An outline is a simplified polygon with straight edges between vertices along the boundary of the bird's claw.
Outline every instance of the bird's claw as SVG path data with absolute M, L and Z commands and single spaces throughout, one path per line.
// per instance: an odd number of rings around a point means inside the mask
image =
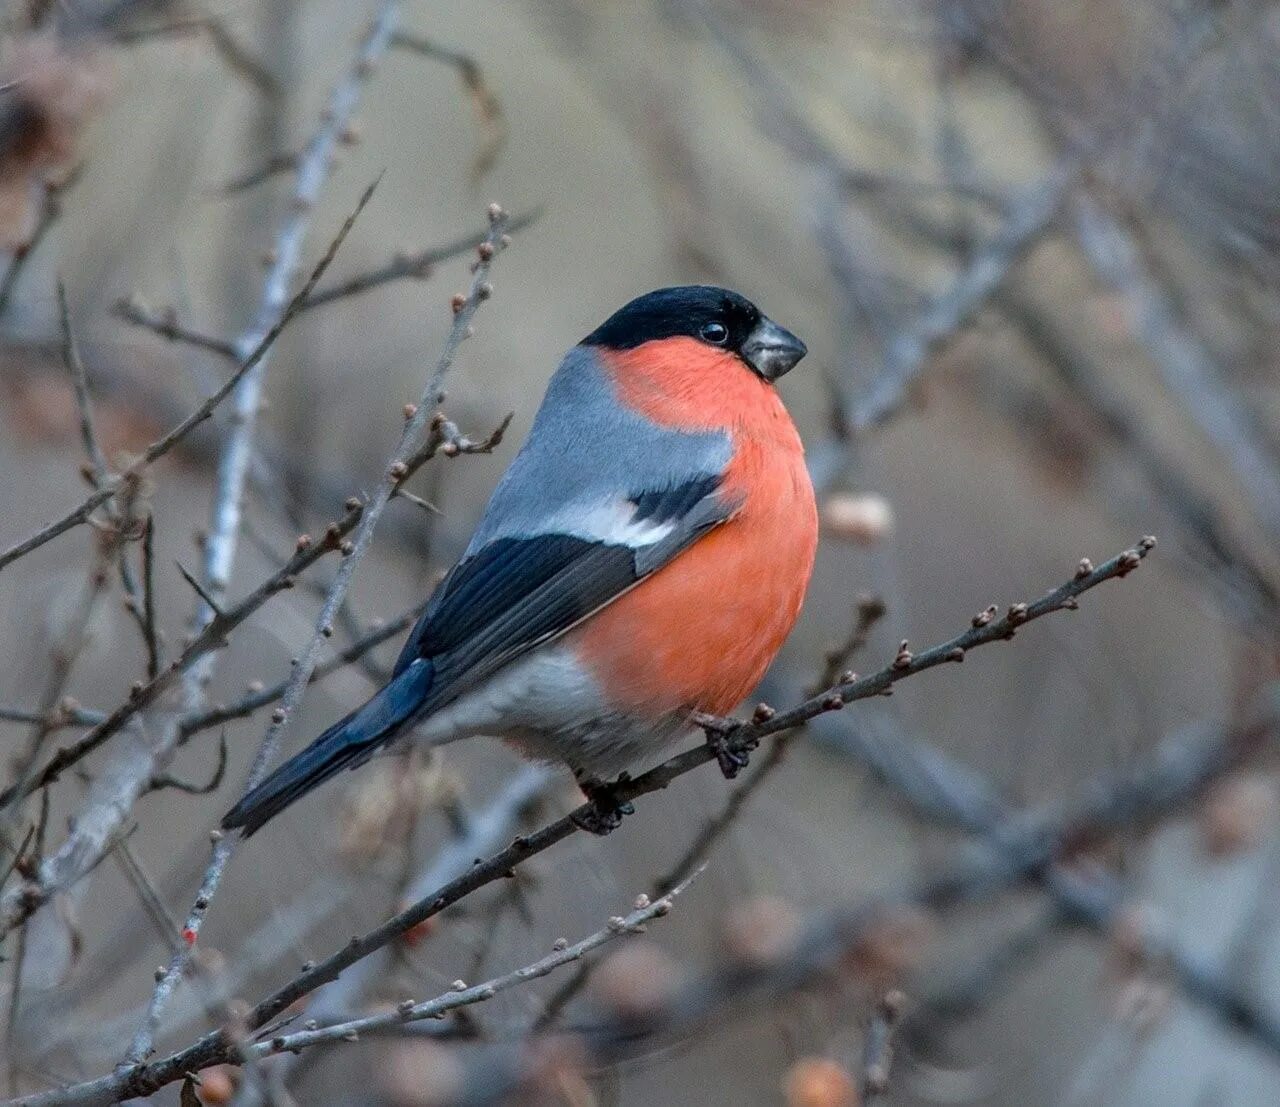
M 723 776 L 730 780 L 735 779 L 743 769 L 748 768 L 751 751 L 756 748 L 757 743 L 735 744 L 721 736 L 708 736 L 708 744 L 714 753 L 718 765 Z
M 709 716 L 694 715 L 694 721 L 704 729 L 707 744 L 713 752 L 720 770 L 725 778 L 732 780 L 749 765 L 750 752 L 756 748 L 757 742 L 734 741 L 733 736 L 743 726 L 739 720 L 722 720 Z
M 600 836 L 607 835 L 620 826 L 624 816 L 634 814 L 635 808 L 631 802 L 618 799 L 615 791 L 616 785 L 624 783 L 630 779 L 626 773 L 611 784 L 588 780 L 580 780 L 579 785 L 588 801 L 586 807 L 575 811 L 571 817 L 574 824 L 584 831 Z

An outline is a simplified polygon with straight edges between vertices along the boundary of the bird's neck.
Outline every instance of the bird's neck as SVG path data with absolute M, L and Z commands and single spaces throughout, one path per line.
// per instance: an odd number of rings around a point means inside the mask
M 797 432 L 776 390 L 747 367 L 735 354 L 710 348 L 693 338 L 676 338 L 648 344 L 629 350 L 600 350 L 600 360 L 611 377 L 623 403 L 660 425 L 682 430 L 725 430 L 733 435 L 799 449 Z

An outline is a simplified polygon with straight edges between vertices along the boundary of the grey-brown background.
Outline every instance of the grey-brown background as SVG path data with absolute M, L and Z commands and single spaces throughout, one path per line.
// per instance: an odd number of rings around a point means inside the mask
M 714 8 L 845 163 L 885 178 L 879 188 L 846 196 L 790 146 L 767 95 L 699 19 L 661 3 L 411 1 L 403 25 L 476 58 L 501 105 L 509 138 L 479 185 L 471 166 L 487 135 L 452 69 L 397 51 L 374 74 L 360 113 L 362 135 L 323 194 L 307 256 L 314 259 L 371 177 L 386 175 L 335 264 L 338 276 L 482 227 L 488 200 L 542 213 L 498 262 L 495 289 L 449 382 L 449 414 L 476 435 L 514 411 L 511 433 L 494 455 L 440 461 L 413 486 L 444 511 L 437 520 L 397 502 L 355 585 L 355 608 L 366 620 L 400 611 L 457 555 L 564 350 L 627 298 L 659 285 L 709 279 L 738 288 L 807 340 L 812 354 L 780 387 L 807 440 L 827 435 L 830 378 L 855 399 L 879 370 L 884 340 L 912 327 L 922 297 L 938 294 L 1069 141 L 1112 126 L 1124 133 L 1087 175 L 1092 190 L 1138 226 L 1166 288 L 1277 456 L 1275 247 L 1280 11 L 1274 4 L 1218 5 L 1216 37 L 1169 80 L 1146 84 L 1193 5 L 1105 0 L 1077 4 L 727 0 Z M 1110 442 L 999 302 L 931 352 L 905 412 L 861 443 L 832 492 L 885 496 L 894 524 L 870 547 L 827 533 L 805 613 L 778 666 L 795 689 L 847 628 L 858 592 L 881 593 L 890 609 L 858 668 L 887 661 L 901 637 L 922 645 L 952 635 L 985 605 L 1031 598 L 1069 575 L 1081 555 L 1101 560 L 1149 530 L 1168 540 L 1136 577 L 1086 596 L 1079 614 L 1052 619 L 847 715 L 927 741 L 988 773 L 1011 801 L 1046 802 L 1189 721 L 1231 714 L 1275 666 L 1275 631 L 1247 633 L 1124 450 Z M 282 193 L 277 182 L 225 199 L 215 187 L 306 136 L 369 14 L 359 3 L 232 0 L 215 14 L 280 80 L 284 102 L 267 102 L 196 33 L 109 47 L 110 89 L 76 150 L 85 169 L 7 309 L 0 398 L 0 544 L 30 533 L 81 495 L 73 409 L 56 354 L 55 275 L 64 277 L 112 449 L 136 448 L 226 372 L 219 359 L 153 338 L 110 316 L 116 299 L 135 293 L 208 332 L 234 334 L 249 320 Z M 1048 944 L 979 1015 L 949 1029 L 939 1053 L 899 1056 L 889 1102 L 1252 1104 L 1280 1098 L 1280 1066 L 1174 996 L 1143 1022 L 1098 937 L 1068 932 Z M 280 478 L 286 496 L 350 494 L 373 484 L 449 325 L 448 296 L 467 282 L 466 258 L 446 263 L 429 282 L 405 281 L 302 318 L 284 335 L 268 376 L 263 456 L 288 457 L 304 488 Z M 801 743 L 652 939 L 681 962 L 714 956 L 725 905 L 766 892 L 812 907 L 895 887 L 942 851 L 939 842 L 837 752 Z M 321 924 L 247 977 L 246 999 L 383 917 L 394 902 L 401 854 L 340 855 L 355 776 L 310 797 L 240 851 L 200 942 L 236 965 L 255 964 L 254 936 L 293 924 L 301 897 L 319 895 Z M 1069 204 L 1010 271 L 1003 286 L 1050 320 L 1269 570 L 1278 559 L 1232 469 L 1165 385 L 1132 301 L 1100 282 L 1079 248 Z M 40 949 L 17 1034 L 27 1086 L 108 1070 L 165 954 L 110 859 L 74 904 L 83 949 Z M 1202 810 L 1112 849 L 1106 859 L 1189 947 L 1231 969 L 1253 942 L 1260 994 L 1280 1005 L 1270 774 L 1249 778 L 1260 814 L 1240 849 L 1214 854 Z M 508 968 L 620 911 L 673 860 L 728 786 L 706 769 L 649 798 L 612 838 L 575 837 L 537 862 L 524 889 L 530 918 L 504 912 L 487 963 Z M 594 1088 L 602 1103 L 774 1103 L 789 1060 L 816 1052 L 856 1065 L 861 1009 L 796 1002 L 631 1063 Z M 89 537 L 76 530 L 0 576 L 0 704 L 29 705 L 84 568 Z M 206 834 L 233 797 L 264 726 L 260 718 L 230 725 L 227 781 L 210 797 L 157 793 L 138 806 L 132 845 L 180 916 L 204 861 Z M 161 619 L 175 641 L 192 599 L 173 562 L 194 566 L 209 499 L 212 432 L 154 474 Z M 250 679 L 278 680 L 309 632 L 315 598 L 299 592 L 253 618 L 222 657 L 212 699 L 233 699 Z M 379 1041 L 314 1057 L 292 1090 L 302 1103 L 411 1101 Z M 100 611 L 71 686 L 81 704 L 111 707 L 141 670 L 138 636 L 114 600 Z M 477 906 L 416 947 L 387 994 L 431 994 L 467 971 L 484 916 Z M 939 921 L 931 959 L 961 966 L 1037 903 L 1032 893 Z M 468 803 L 482 803 L 514 763 L 506 750 L 481 742 L 445 755 Z M 294 749 L 368 690 L 357 671 L 316 686 L 288 740 Z M 824 248 L 842 232 L 876 295 L 871 311 L 853 318 Z M 217 761 L 212 731 L 180 753 L 175 771 L 202 778 Z M 956 252 L 900 227 L 907 206 L 961 239 Z M 293 536 L 259 495 L 249 515 L 277 550 Z M 448 836 L 445 821 L 429 808 L 412 849 L 423 860 Z M 252 542 L 242 542 L 236 578 L 244 590 L 270 567 Z M 479 1014 L 501 1025 L 537 1010 L 519 991 Z M 120 1019 L 124 1028 L 102 1049 L 63 1042 Z M 995 207 L 943 187 L 957 173 L 1000 201 Z M 50 823 L 58 832 L 79 794 L 64 782 Z M 189 1040 L 200 1014 L 189 1023 L 161 1036 L 173 1045 Z M 355 891 L 332 910 L 328 876 Z M 0 742 L 15 749 L 25 730 L 3 723 Z

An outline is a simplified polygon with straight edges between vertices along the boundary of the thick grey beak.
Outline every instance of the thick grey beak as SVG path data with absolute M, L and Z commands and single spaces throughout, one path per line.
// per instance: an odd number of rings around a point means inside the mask
M 754 370 L 767 381 L 774 381 L 792 369 L 807 354 L 807 347 L 800 339 L 768 318 L 761 318 L 741 347 L 741 355 Z

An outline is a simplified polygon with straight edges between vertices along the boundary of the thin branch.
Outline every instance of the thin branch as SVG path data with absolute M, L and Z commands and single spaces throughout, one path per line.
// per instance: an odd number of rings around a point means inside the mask
M 1231 466 L 1256 515 L 1274 541 L 1280 538 L 1280 468 L 1270 453 L 1246 404 L 1237 396 L 1202 341 L 1178 315 L 1164 290 L 1150 273 L 1136 238 L 1119 222 L 1083 192 L 1078 192 L 1074 202 L 1077 237 L 1098 275 L 1126 298 L 1131 308 L 1136 335 L 1151 356 L 1171 393 L 1178 399 L 1184 411 Z
M 893 1039 L 906 1003 L 906 997 L 900 991 L 892 990 L 879 998 L 864 1035 L 862 1063 L 862 1104 L 872 1104 L 888 1091 L 893 1058 Z
M 887 610 L 884 602 L 879 596 L 862 596 L 857 601 L 855 621 L 849 635 L 825 654 L 823 670 L 818 680 L 806 692 L 811 695 L 835 683 L 854 655 L 865 646 L 875 625 L 883 618 Z
M 286 153 L 272 156 L 262 165 L 226 182 L 215 190 L 218 195 L 226 196 L 255 187 L 274 177 L 295 170 L 300 156 L 296 153 Z
M 209 419 L 218 407 L 263 360 L 280 334 L 297 313 L 301 302 L 308 296 L 327 268 L 376 187 L 376 180 L 364 192 L 355 210 L 347 219 L 303 286 L 283 310 L 275 322 L 250 350 L 230 377 L 202 403 L 167 432 L 147 446 L 140 457 L 113 480 L 107 482 L 78 506 L 37 533 L 0 553 L 0 570 L 88 519 L 92 513 L 119 492 L 136 484 L 145 470 L 165 455 L 195 429 Z
M 163 941 L 171 951 L 181 947 L 182 939 L 178 926 L 164 905 L 162 898 L 135 855 L 127 839 L 121 839 L 112 851 L 121 869 L 135 890 L 145 912 Z
M 231 704 L 215 706 L 184 716 L 181 722 L 182 736 L 179 744 L 184 744 L 199 732 L 237 719 L 244 718 L 280 699 L 288 688 L 289 680 L 283 680 L 274 685 L 248 694 Z M 318 664 L 311 677 L 312 683 L 348 666 L 379 646 L 397 636 L 415 623 L 425 606 L 423 601 L 353 642 L 332 657 Z
M 141 627 L 147 652 L 147 678 L 152 681 L 158 674 L 161 660 L 157 626 L 154 581 L 154 515 L 148 514 L 143 534 L 142 545 L 143 587 L 143 610 Z
M 313 292 L 302 305 L 302 310 L 310 310 L 343 299 L 360 295 L 388 283 L 403 279 L 423 279 L 431 276 L 435 266 L 445 261 L 474 251 L 487 237 L 487 232 L 475 232 L 447 243 L 410 254 L 399 255 L 386 265 L 362 273 Z M 541 208 L 508 218 L 507 233 L 513 234 L 528 227 L 541 216 Z
M 470 56 L 438 44 L 421 36 L 398 32 L 392 38 L 391 46 L 444 63 L 457 71 L 465 92 L 473 102 L 481 126 L 487 135 L 473 159 L 470 171 L 471 183 L 478 183 L 495 163 L 507 138 L 507 128 L 500 102 L 485 78 L 479 64 Z
M 558 774 L 545 765 L 528 764 L 517 770 L 481 809 L 468 813 L 456 838 L 446 843 L 405 888 L 404 898 L 409 901 L 420 899 L 465 873 L 477 859 L 501 847 L 545 801 L 562 780 Z M 323 1026 L 335 1022 L 364 1005 L 374 982 L 394 963 L 395 948 L 386 947 L 368 956 L 310 995 L 302 1017 Z M 296 1062 L 294 1056 L 279 1057 L 280 1079 L 286 1081 Z M 242 1093 L 241 1107 L 255 1107 L 262 1097 Z
M 1080 170 L 1079 159 L 1065 156 L 1038 182 L 1030 186 L 1010 206 L 1000 229 L 973 253 L 945 291 L 930 298 L 913 317 L 910 325 L 892 336 L 886 343 L 881 371 L 848 416 L 848 427 L 857 433 L 887 422 L 907 400 L 909 389 L 933 351 L 963 328 L 986 306 L 1018 260 L 1045 233 L 1056 216 Z
M 911 656 L 904 649 L 889 666 L 864 678 L 839 685 L 785 713 L 758 723 L 738 723 L 726 740 L 738 749 L 748 749 L 762 738 L 796 726 L 854 700 L 875 697 L 906 677 L 960 658 L 968 649 L 1012 637 L 1023 624 L 1056 611 L 1075 609 L 1078 596 L 1104 582 L 1131 573 L 1155 545 L 1146 539 L 1094 569 L 1081 564 L 1074 578 L 1030 605 L 1015 604 L 1005 615 L 996 619 L 993 608 L 978 615 L 971 629 L 945 643 Z M 267 1025 L 294 1002 L 337 977 L 349 967 L 484 886 L 501 879 L 518 866 L 581 830 L 581 826 L 596 810 L 590 802 L 530 835 L 519 837 L 502 850 L 315 965 L 310 966 L 251 1010 L 244 1021 L 251 1030 Z M 215 1031 L 177 1053 L 152 1063 L 122 1066 L 113 1074 L 31 1100 L 29 1106 L 112 1101 L 147 1095 L 186 1074 L 233 1058 L 235 1045 Z M 969 865 L 958 865 L 946 876 L 922 886 L 914 897 L 925 904 L 946 904 L 1003 886 L 1039 869 L 1060 845 L 1060 840 L 1047 841 L 1038 827 L 1016 859 L 986 850 Z M 687 772 L 716 759 L 716 751 L 708 744 L 676 755 L 635 779 L 623 778 L 611 786 L 612 800 L 621 805 L 664 787 Z M 1142 794 L 1113 816 L 1128 818 L 1173 800 L 1166 790 L 1155 796 Z M 823 926 L 843 936 L 852 924 L 864 925 L 866 910 L 860 908 L 825 919 Z M 215 861 L 225 848 L 226 838 L 215 847 Z M 884 905 L 875 905 L 877 918 Z
M 205 784 L 198 784 L 183 780 L 169 773 L 159 774 L 153 777 L 148 790 L 153 791 L 169 789 L 192 795 L 204 795 L 213 793 L 220 787 L 226 771 L 228 760 L 228 750 L 225 732 L 220 733 L 218 762 L 210 779 Z
M 264 779 L 284 733 L 297 712 L 316 667 L 335 616 L 343 601 L 356 569 L 370 547 L 375 528 L 397 488 L 411 472 L 410 464 L 421 452 L 446 377 L 461 344 L 471 332 L 471 322 L 480 304 L 493 294 L 488 277 L 493 256 L 509 241 L 505 231 L 505 215 L 496 204 L 490 207 L 491 225 L 489 235 L 478 249 L 478 260 L 469 292 L 454 304 L 454 321 L 440 357 L 427 382 L 421 400 L 406 424 L 397 448 L 364 513 L 319 614 L 310 639 L 293 668 L 288 685 L 252 763 L 246 784 L 246 792 Z M 191 951 L 182 951 L 172 960 L 166 974 L 158 981 L 147 1019 L 135 1037 L 128 1054 L 128 1064 L 138 1064 L 151 1052 L 154 1033 L 160 1016 L 186 966 Z M 236 838 L 229 836 L 215 842 L 212 856 L 184 928 L 197 936 L 235 848 Z
M 323 540 L 300 548 L 286 565 L 268 578 L 244 599 L 230 606 L 187 643 L 181 653 L 153 679 L 135 689 L 126 703 L 120 705 L 74 743 L 57 751 L 25 789 L 8 788 L 0 794 L 0 808 L 57 780 L 61 773 L 98 748 L 140 712 L 154 703 L 202 656 L 221 647 L 230 631 L 242 623 L 271 597 L 294 586 L 296 576 L 328 553 L 340 550 L 342 541 L 358 522 L 362 508 L 351 509 L 341 520 L 331 524 Z M 5 916 L 0 904 L 0 920 Z
M 173 309 L 152 309 L 136 298 L 132 297 L 117 301 L 113 308 L 113 314 L 124 321 L 143 328 L 167 340 L 205 350 L 237 363 L 240 359 L 239 348 L 235 342 L 208 335 L 181 325 Z
M 82 442 L 89 465 L 87 475 L 93 487 L 99 487 L 107 476 L 108 467 L 97 438 L 92 411 L 92 404 L 86 370 L 72 331 L 65 286 L 60 279 L 56 286 L 63 346 L 63 360 L 73 380 Z
M 183 566 L 179 560 L 174 562 L 180 574 L 186 582 L 196 593 L 200 600 L 207 605 L 215 618 L 220 617 L 225 618 L 225 614 L 219 604 L 192 573 Z
M 64 194 L 76 183 L 81 173 L 81 167 L 76 167 L 65 180 L 55 184 L 45 183 L 43 202 L 38 220 L 29 240 L 14 250 L 0 280 L 0 318 L 6 313 L 11 302 L 20 277 L 26 265 L 62 214 Z
M 455 989 L 434 999 L 419 1003 L 405 1000 L 392 1012 L 373 1015 L 275 1037 L 244 1048 L 241 1052 L 243 1060 L 255 1060 L 283 1052 L 297 1052 L 314 1045 L 357 1040 L 360 1034 L 399 1027 L 407 1023 L 442 1018 L 450 1012 L 486 1001 L 504 991 L 550 974 L 561 967 L 578 962 L 589 953 L 620 938 L 645 932 L 646 924 L 669 914 L 675 900 L 689 885 L 691 877 L 662 898 L 651 902 L 648 896 L 640 896 L 635 907 L 628 915 L 612 917 L 606 926 L 573 944 L 565 946 L 527 965 L 479 984 Z
M 915 910 L 942 911 L 992 896 L 1035 876 L 1075 842 L 1101 840 L 1128 826 L 1154 821 L 1184 803 L 1235 759 L 1228 754 L 1247 736 L 1228 733 L 1170 759 L 1160 757 L 1082 791 L 1082 800 L 1045 819 L 1010 818 L 991 839 L 967 848 L 933 875 L 889 896 L 814 912 L 798 929 L 798 936 L 770 951 L 732 959 L 689 976 L 663 1003 L 639 1018 L 627 1011 L 578 1027 L 571 1043 L 587 1063 L 604 1066 L 689 1035 L 726 1017 L 775 1004 L 811 984 L 848 972 L 848 957 L 881 927 Z M 1249 1002 L 1199 959 L 1185 956 L 1156 932 L 1142 935 L 1145 956 L 1166 967 L 1188 995 L 1273 1052 L 1280 1053 L 1280 1022 L 1263 1007 Z M 468 1106 L 502 1101 L 537 1080 L 540 1038 L 524 1039 L 513 1045 L 490 1050 L 470 1064 L 462 1054 L 456 1059 L 466 1066 L 457 1086 L 464 1089 Z M 1123 902 L 1119 896 L 1084 898 L 1081 907 L 1101 923 L 1112 918 Z

